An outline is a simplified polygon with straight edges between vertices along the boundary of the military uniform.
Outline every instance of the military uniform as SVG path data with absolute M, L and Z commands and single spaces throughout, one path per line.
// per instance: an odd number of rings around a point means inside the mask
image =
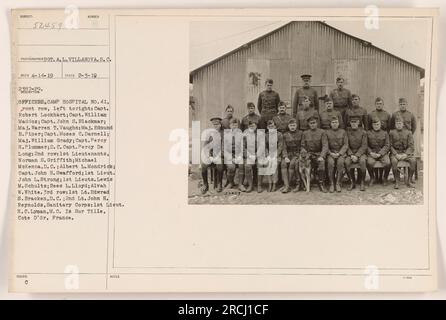
M 391 118 L 390 114 L 386 111 L 385 110 L 381 110 L 379 111 L 375 109 L 369 114 L 368 119 L 368 126 L 371 131 L 372 129 L 372 119 L 378 117 L 381 121 L 381 129 L 387 132 L 390 130 Z
M 387 132 L 381 129 L 377 131 L 372 129 L 367 132 L 368 152 L 367 164 L 371 178 L 370 184 L 373 184 L 375 180 L 374 173 L 374 164 L 379 161 L 383 164 L 385 172 L 390 166 L 390 161 L 388 153 L 390 148 L 389 136 Z M 380 154 L 380 156 L 378 159 L 374 159 L 370 154 L 373 152 Z
M 304 132 L 302 138 L 301 151 L 304 150 L 310 154 L 312 166 L 313 167 L 317 168 L 318 174 L 319 185 L 321 190 L 325 190 L 323 186 L 324 186 L 325 174 L 325 158 L 328 150 L 328 146 L 327 135 L 324 129 L 317 128 L 313 130 L 309 129 Z M 321 160 L 317 159 L 322 156 Z
M 348 140 L 347 135 L 344 129 L 339 128 L 335 130 L 333 128 L 326 131 L 328 145 L 327 160 L 327 169 L 329 177 L 330 185 L 330 192 L 334 192 L 334 171 L 335 165 L 337 170 L 336 183 L 336 191 L 340 192 L 341 188 L 340 184 L 343 176 L 345 154 L 347 150 L 348 146 Z M 332 153 L 338 153 L 339 157 L 335 158 L 330 155 L 330 151 Z
M 347 152 L 347 156 L 345 160 L 346 169 L 348 170 L 352 169 L 350 167 L 353 163 L 351 156 L 353 155 L 358 157 L 358 161 L 361 170 L 365 173 L 366 167 L 366 161 L 367 155 L 366 157 L 367 147 L 367 132 L 363 128 L 359 128 L 355 130 L 348 128 L 347 131 L 348 143 L 349 141 Z
M 297 125 L 298 129 L 304 131 L 309 129 L 308 123 L 308 119 L 313 116 L 317 118 L 318 126 L 319 128 L 320 126 L 320 119 L 318 111 L 311 107 L 306 110 L 305 109 L 298 111 L 297 116 Z
M 360 117 L 359 126 L 365 128 L 363 129 L 368 130 L 369 128 L 367 112 L 365 108 L 358 106 L 353 106 L 349 108 L 348 108 L 345 113 L 345 118 L 346 128 L 350 127 L 350 119 L 353 117 Z
M 269 91 L 265 90 L 259 94 L 257 107 L 260 113 L 261 117 L 259 124 L 259 128 L 264 129 L 266 128 L 266 122 L 276 116 L 278 111 L 278 105 L 280 101 L 280 97 L 278 93 L 273 90 Z
M 390 156 L 392 168 L 394 174 L 395 180 L 395 187 L 398 188 L 399 173 L 398 166 L 399 161 L 396 156 L 399 154 L 405 154 L 408 156 L 403 160 L 408 162 L 410 166 L 409 169 L 409 177 L 407 181 L 411 180 L 412 176 L 416 169 L 416 160 L 414 156 L 414 141 L 412 133 L 408 129 L 404 128 L 400 130 L 395 129 L 391 130 L 389 134 L 391 156 Z
M 391 129 L 395 129 L 395 119 L 398 117 L 402 119 L 405 128 L 413 133 L 416 131 L 416 119 L 414 115 L 409 111 L 407 110 L 403 111 L 399 110 L 392 115 L 391 119 L 391 123 L 390 127 Z
M 242 118 L 241 125 L 241 130 L 244 132 L 248 127 L 250 121 L 255 122 L 257 126 L 260 120 L 260 116 L 257 114 L 248 114 Z
M 344 129 L 344 122 L 343 120 L 340 112 L 336 110 L 333 109 L 330 111 L 327 110 L 319 113 L 320 115 L 320 127 L 323 129 L 327 130 L 331 128 L 331 121 L 333 117 L 337 117 L 339 122 L 339 128 Z
M 230 121 L 232 118 L 232 114 L 231 117 L 226 116 L 226 117 L 222 119 L 221 124 L 223 129 L 230 129 Z
M 290 120 L 293 119 L 291 115 L 284 113 L 286 114 L 279 114 L 273 118 L 273 120 L 275 124 L 278 131 L 283 134 L 284 133 L 287 131 L 288 131 L 288 125 Z
M 346 109 L 352 105 L 351 98 L 351 91 L 345 88 L 340 89 L 336 88 L 330 92 L 329 96 L 333 101 L 335 111 L 336 110 L 340 112 L 342 116 L 343 120 L 344 118 Z
M 296 187 L 295 191 L 298 191 L 300 186 L 300 176 L 298 166 L 298 159 L 300 151 L 302 140 L 303 132 L 299 130 L 289 131 L 283 134 L 283 146 L 281 166 L 282 179 L 284 180 L 284 190 L 285 192 L 289 190 L 289 181 L 294 175 L 296 183 Z M 288 164 L 285 160 L 287 157 L 290 161 Z
M 298 89 L 295 93 L 292 104 L 292 111 L 293 116 L 296 116 L 300 106 L 304 97 L 307 96 L 315 109 L 315 110 L 319 110 L 319 104 L 318 95 L 316 91 L 316 90 L 311 87 L 303 87 Z
M 348 143 L 347 155 L 345 159 L 345 166 L 347 174 L 350 180 L 350 184 L 349 191 L 355 187 L 356 183 L 354 175 L 354 171 L 351 167 L 354 163 L 352 159 L 353 154 L 358 158 L 357 163 L 359 163 L 358 180 L 360 183 L 360 190 L 363 191 L 365 190 L 364 186 L 364 182 L 366 173 L 367 147 L 367 133 L 363 128 L 359 127 L 355 130 L 350 127 L 345 131 L 347 131 Z

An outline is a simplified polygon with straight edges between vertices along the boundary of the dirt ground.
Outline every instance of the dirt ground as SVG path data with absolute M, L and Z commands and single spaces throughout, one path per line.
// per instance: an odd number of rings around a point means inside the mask
M 246 193 L 240 192 L 237 188 L 229 189 L 224 189 L 221 193 L 217 193 L 210 183 L 210 190 L 203 196 L 200 191 L 201 181 L 197 165 L 191 168 L 189 176 L 189 204 L 256 204 L 313 205 L 392 205 L 421 204 L 423 200 L 422 188 L 423 182 L 423 177 L 422 170 L 419 171 L 418 178 L 415 189 L 406 187 L 402 181 L 398 190 L 393 188 L 393 176 L 389 175 L 389 182 L 387 186 L 379 185 L 368 186 L 368 175 L 366 181 L 366 191 L 361 192 L 358 187 L 351 191 L 347 191 L 347 182 L 343 182 L 341 193 L 322 193 L 314 183 L 310 192 L 300 191 L 296 193 L 291 192 L 284 194 L 279 191 L 270 193 L 265 191 L 258 193 L 255 188 L 251 193 Z

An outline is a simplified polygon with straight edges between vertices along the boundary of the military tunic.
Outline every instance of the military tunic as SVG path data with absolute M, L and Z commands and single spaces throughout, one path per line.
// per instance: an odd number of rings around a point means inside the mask
M 408 157 L 404 161 L 409 162 L 411 169 L 415 171 L 416 161 L 414 154 L 414 141 L 412 133 L 408 129 L 404 128 L 400 130 L 395 129 L 390 131 L 389 135 L 391 156 L 391 161 L 393 169 L 397 170 L 398 159 L 396 157 L 397 154 L 406 154 Z
M 395 118 L 399 117 L 403 119 L 404 127 L 408 130 L 412 132 L 412 135 L 416 130 L 416 119 L 414 115 L 409 111 L 407 110 L 403 111 L 399 110 L 392 115 L 391 120 L 391 124 L 390 128 L 395 130 Z
M 334 110 L 328 111 L 328 110 L 321 112 L 320 113 L 320 127 L 323 129 L 327 130 L 331 128 L 331 121 L 333 116 L 337 116 L 339 123 L 339 128 L 343 129 L 344 127 L 344 122 L 342 118 L 341 114 L 339 111 L 332 109 Z
M 388 132 L 390 130 L 391 118 L 390 114 L 387 111 L 383 110 L 377 111 L 379 110 L 374 110 L 369 114 L 368 119 L 368 126 L 371 131 L 372 129 L 372 119 L 376 117 L 380 119 L 381 121 L 381 129 Z
M 298 129 L 304 131 L 309 129 L 308 121 L 307 121 L 311 116 L 315 116 L 317 118 L 318 126 L 319 128 L 320 126 L 320 119 L 318 111 L 311 107 L 306 110 L 305 109 L 298 111 L 297 115 L 297 119 Z
M 351 117 L 354 116 L 359 116 L 361 119 L 359 123 L 359 126 L 364 128 L 365 130 L 369 130 L 367 112 L 365 108 L 358 106 L 357 107 L 353 106 L 349 108 L 348 108 L 345 113 L 345 120 L 346 128 L 351 127 L 350 122 Z
M 260 113 L 261 117 L 259 124 L 259 128 L 266 129 L 266 122 L 271 119 L 277 114 L 278 110 L 278 105 L 280 101 L 280 97 L 278 93 L 273 90 L 269 91 L 265 90 L 260 93 L 258 99 L 257 107 Z
M 303 132 L 299 130 L 295 130 L 297 131 L 289 131 L 284 134 L 283 135 L 283 146 L 282 157 L 284 158 L 289 157 L 287 158 L 291 159 L 295 157 L 298 157 L 300 151 L 302 140 Z
M 287 131 L 288 131 L 288 126 L 289 122 L 292 118 L 293 117 L 288 114 L 278 114 L 277 116 L 273 117 L 273 120 L 276 126 L 277 130 L 283 134 L 284 133 Z
M 328 150 L 328 145 L 327 136 L 325 130 L 319 128 L 315 128 L 317 129 L 311 130 L 311 129 L 304 131 L 302 138 L 301 150 L 305 150 L 310 154 L 312 163 L 313 166 L 318 168 L 319 171 L 325 171 L 325 160 L 324 160 Z M 317 160 L 319 157 L 323 157 L 322 161 Z
M 221 124 L 223 129 L 230 129 L 230 120 L 232 119 L 232 115 L 231 117 L 226 116 L 226 117 L 222 119 Z
M 306 88 L 304 87 L 297 89 L 297 91 L 295 92 L 292 104 L 292 116 L 296 116 L 299 109 L 299 107 L 302 103 L 303 99 L 304 96 L 308 96 L 310 101 L 315 109 L 315 110 L 319 110 L 319 104 L 318 95 L 315 89 L 308 87 Z
M 352 105 L 351 98 L 351 91 L 345 88 L 340 89 L 336 88 L 330 92 L 329 97 L 333 100 L 334 108 L 341 113 L 341 114 L 344 119 L 344 116 L 346 109 Z
M 363 128 L 359 128 L 354 130 L 352 128 L 348 128 L 347 131 L 348 143 L 347 156 L 345 160 L 345 165 L 348 170 L 350 170 L 350 167 L 353 163 L 351 156 L 353 155 L 358 157 L 358 161 L 361 170 L 366 170 L 366 161 L 367 155 L 366 157 L 367 147 L 367 133 Z
M 377 131 L 372 129 L 367 132 L 368 154 L 367 164 L 372 167 L 377 160 L 381 161 L 385 167 L 390 166 L 390 161 L 388 153 L 390 148 L 389 135 L 387 132 L 381 129 Z M 377 159 L 375 159 L 369 155 L 372 153 L 372 152 L 380 154 L 380 157 Z
M 243 132 L 248 128 L 249 124 L 250 121 L 255 122 L 257 126 L 260 120 L 260 116 L 257 114 L 248 114 L 242 118 L 241 125 L 241 129 Z
M 338 172 L 343 172 L 345 155 L 348 147 L 348 140 L 347 135 L 344 129 L 337 128 L 336 130 L 330 129 L 326 131 L 328 145 L 327 160 L 327 167 L 329 174 L 332 174 L 335 164 Z M 339 153 L 339 157 L 335 158 L 330 155 L 329 152 L 335 153 Z

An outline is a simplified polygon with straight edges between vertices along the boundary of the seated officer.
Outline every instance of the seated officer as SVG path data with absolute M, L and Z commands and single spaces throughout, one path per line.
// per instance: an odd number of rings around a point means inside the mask
M 314 117 L 317 123 L 318 128 L 320 120 L 318 111 L 314 109 L 311 105 L 310 106 L 311 102 L 308 96 L 303 96 L 302 99 L 302 110 L 297 111 L 297 118 L 296 116 L 297 121 L 298 129 L 304 131 L 308 129 L 309 129 L 308 122 L 308 121 L 310 117 Z
M 340 112 L 336 110 L 334 110 L 333 100 L 331 98 L 327 97 L 326 99 L 325 97 L 325 104 L 326 110 L 321 112 L 320 113 L 320 124 L 322 129 L 327 130 L 331 128 L 331 121 L 333 117 L 334 116 L 338 118 L 339 126 L 339 128 L 344 128 L 344 123 Z
M 414 186 L 411 181 L 411 180 L 416 168 L 416 160 L 414 156 L 414 141 L 412 133 L 408 129 L 404 128 L 404 118 L 397 116 L 395 119 L 395 129 L 391 130 L 389 135 L 391 155 L 390 157 L 395 181 L 394 188 L 397 189 L 399 188 L 400 173 L 398 169 L 398 162 L 402 160 L 407 161 L 409 164 L 407 184 L 408 187 L 413 188 Z
M 290 180 L 295 176 L 296 186 L 293 190 L 293 192 L 299 191 L 300 187 L 300 177 L 298 165 L 298 160 L 303 132 L 297 129 L 297 122 L 293 117 L 289 122 L 288 126 L 289 130 L 283 134 L 283 145 L 282 154 L 281 169 L 282 177 L 284 184 L 282 191 L 282 193 L 288 193 L 290 190 Z
M 372 129 L 367 132 L 368 154 L 367 165 L 371 179 L 370 181 L 370 185 L 374 185 L 375 181 L 383 179 L 382 181 L 383 185 L 387 184 L 387 179 L 385 174 L 383 178 L 379 179 L 375 177 L 374 168 L 376 161 L 380 161 L 384 167 L 384 172 L 390 168 L 390 159 L 388 153 L 390 148 L 389 137 L 388 133 L 381 129 L 381 119 L 375 116 L 372 120 Z
M 367 147 L 367 134 L 363 127 L 358 127 L 362 118 L 358 115 L 353 115 L 349 117 L 350 121 L 350 125 L 347 129 L 348 144 L 347 155 L 345 159 L 345 165 L 347 174 L 350 180 L 350 185 L 348 188 L 349 192 L 356 187 L 354 171 L 351 167 L 354 164 L 359 163 L 360 168 L 358 170 L 358 181 L 360 184 L 360 191 L 365 191 L 364 180 L 365 182 L 366 168 L 366 163 L 367 155 L 366 157 Z
M 213 128 L 209 133 L 203 145 L 203 148 L 201 156 L 202 161 L 201 168 L 201 172 L 203 181 L 203 185 L 201 189 L 202 194 L 204 194 L 209 190 L 208 177 L 208 167 L 216 167 L 216 173 L 215 178 L 217 183 L 217 187 L 216 191 L 221 193 L 222 189 L 223 165 L 223 155 L 222 148 L 223 141 L 224 131 L 221 124 L 222 119 L 219 117 L 214 117 L 209 120 L 212 122 Z M 214 139 L 219 139 L 219 141 L 214 141 Z
M 333 116 L 331 120 L 331 129 L 326 131 L 328 145 L 327 164 L 327 168 L 329 179 L 330 185 L 329 190 L 331 193 L 335 191 L 335 187 L 337 192 L 341 192 L 341 180 L 343 176 L 344 172 L 344 164 L 345 154 L 347 150 L 348 146 L 347 134 L 344 129 L 339 128 L 339 121 L 337 116 Z M 335 166 L 337 171 L 336 180 L 336 188 L 334 185 L 335 172 L 334 170 Z
M 229 190 L 234 187 L 234 180 L 237 166 L 239 169 L 239 174 L 242 173 L 241 177 L 241 182 L 243 182 L 244 175 L 243 174 L 243 152 L 242 148 L 243 138 L 242 133 L 240 129 L 240 124 L 237 118 L 232 117 L 229 121 L 230 130 L 225 131 L 224 136 L 224 152 L 225 156 L 224 160 L 227 170 L 227 182 L 226 186 Z
M 301 151 L 305 151 L 311 156 L 312 167 L 317 169 L 318 175 L 319 188 L 323 193 L 327 192 L 324 185 L 325 177 L 325 157 L 328 151 L 328 147 L 327 136 L 325 130 L 318 128 L 318 119 L 316 116 L 312 116 L 307 119 L 309 128 L 308 130 L 304 131 L 302 138 Z
M 288 124 L 290 119 L 292 119 L 292 116 L 286 113 L 286 107 L 285 102 L 281 101 L 278 106 L 278 113 L 273 119 L 274 122 L 278 131 L 283 134 L 284 133 L 288 130 Z

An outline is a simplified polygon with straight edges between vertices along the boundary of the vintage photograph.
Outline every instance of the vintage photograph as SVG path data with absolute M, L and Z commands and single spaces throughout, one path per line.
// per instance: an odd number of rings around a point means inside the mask
M 200 158 L 191 156 L 189 171 L 189 204 L 229 204 L 384 205 L 423 204 L 423 149 L 424 81 L 427 47 L 427 21 L 386 19 L 373 26 L 360 19 L 341 21 L 246 21 L 199 21 L 190 23 L 190 79 L 189 120 L 191 135 L 200 137 Z M 191 154 L 198 150 L 191 142 Z

